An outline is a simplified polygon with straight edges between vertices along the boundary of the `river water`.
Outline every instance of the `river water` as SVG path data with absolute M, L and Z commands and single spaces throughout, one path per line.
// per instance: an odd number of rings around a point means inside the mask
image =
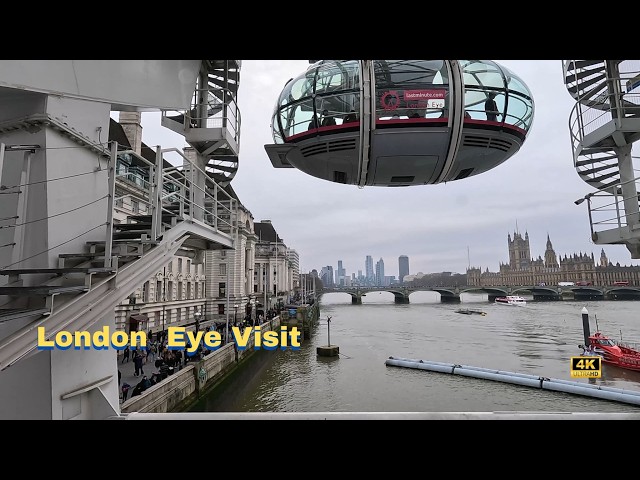
M 598 326 L 603 333 L 626 342 L 640 342 L 640 301 L 534 302 L 529 297 L 525 307 L 497 305 L 489 302 L 486 295 L 461 294 L 462 304 L 442 304 L 436 292 L 416 292 L 410 295 L 410 304 L 396 305 L 390 292 L 375 292 L 363 297 L 363 305 L 351 305 L 351 296 L 341 293 L 323 295 L 320 302 L 320 322 L 298 351 L 259 351 L 220 387 L 201 399 L 191 410 L 197 412 L 522 412 L 621 412 L 640 413 L 640 406 L 470 377 L 385 365 L 389 356 L 473 366 L 640 391 L 640 374 L 605 365 L 601 379 L 575 379 L 570 377 L 570 357 L 581 355 L 578 345 L 583 343 L 582 308 L 587 307 L 592 334 Z M 316 346 L 327 345 L 328 334 L 332 345 L 339 345 L 339 357 L 317 357 Z M 481 309 L 486 315 L 464 315 L 455 312 L 460 308 Z

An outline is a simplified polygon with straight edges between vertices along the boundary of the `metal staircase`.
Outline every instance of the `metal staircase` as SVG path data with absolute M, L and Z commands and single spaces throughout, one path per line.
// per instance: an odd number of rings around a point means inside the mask
M 208 60 L 56 61 L 8 61 L 1 61 L 0 88 L 5 111 L 0 124 L 0 416 L 15 418 L 101 418 L 118 413 L 117 363 L 115 349 L 76 344 L 51 348 L 45 342 L 81 339 L 116 328 L 119 305 L 172 261 L 177 254 L 201 264 L 206 250 L 234 249 L 237 232 L 238 200 L 225 190 L 237 171 L 240 120 L 237 104 L 240 62 Z M 162 124 L 183 135 L 192 149 L 150 148 L 142 144 L 141 125 L 131 122 L 112 132 L 111 111 L 138 112 L 153 110 L 162 111 Z M 105 73 L 113 74 L 112 82 L 104 82 Z
M 148 190 L 149 214 L 129 215 L 126 223 L 113 224 L 109 238 L 86 242 L 84 251 L 59 254 L 57 268 L 0 268 L 0 276 L 9 277 L 6 285 L 0 286 L 0 322 L 10 334 L 0 341 L 0 372 L 37 349 L 37 327 L 46 326 L 46 340 L 52 340 L 59 331 L 83 331 L 100 319 L 113 314 L 114 308 L 133 291 L 164 267 L 177 254 L 195 257 L 200 249 L 233 248 L 237 206 L 236 201 L 227 195 L 208 178 L 202 205 L 194 204 L 191 194 L 197 187 L 189 181 L 194 165 L 187 169 L 172 167 L 159 172 Z M 115 152 L 110 165 L 115 165 L 117 154 L 135 155 L 133 151 Z M 195 219 L 193 213 L 204 208 L 202 220 Z M 151 173 L 154 167 L 149 165 Z
M 185 112 L 163 112 L 162 125 L 184 136 L 187 143 L 206 159 L 206 170 L 211 179 L 221 186 L 227 186 L 237 173 L 240 136 L 240 113 L 237 102 L 241 64 L 241 60 L 203 60 L 197 86 L 193 96 L 190 109 Z
M 9 135 L 49 128 L 108 161 L 108 202 L 104 234 L 86 242 L 83 250 L 58 254 L 57 266 L 51 268 L 51 258 L 27 262 L 25 268 L 22 260 L 0 267 L 0 372 L 37 350 L 37 329 L 46 326 L 46 339 L 52 339 L 59 331 L 83 331 L 100 320 L 113 316 L 114 308 L 151 277 L 169 263 L 176 254 L 202 258 L 204 250 L 233 249 L 237 225 L 237 201 L 223 190 L 234 177 L 238 166 L 240 119 L 237 98 L 241 60 L 202 60 L 190 107 L 187 111 L 162 112 L 162 125 L 182 134 L 201 157 L 195 160 L 176 149 L 157 149 L 155 164 L 131 150 L 119 150 L 116 142 L 111 142 L 108 149 L 72 128 L 62 119 L 39 113 L 0 124 L 0 134 Z M 113 220 L 117 161 L 120 155 L 134 156 L 145 166 L 147 183 L 138 191 L 136 201 L 146 205 L 144 214 L 129 215 L 125 223 L 117 223 Z M 174 152 L 182 157 L 183 165 L 169 167 L 164 160 L 164 154 Z M 99 167 L 94 182 L 105 180 Z M 2 192 L 20 195 L 24 193 L 17 188 Z M 0 168 L 5 146 L 0 143 Z M 198 167 L 203 156 L 206 162 L 204 170 Z
M 595 244 L 625 244 L 631 253 L 632 258 L 640 258 L 640 222 L 637 180 L 634 167 L 634 158 L 631 153 L 633 143 L 640 138 L 640 92 L 635 92 L 640 76 L 640 60 L 564 60 L 563 65 L 563 76 L 568 91 L 576 102 L 569 119 L 574 165 L 580 178 L 596 190 L 576 201 L 576 205 L 587 199 L 592 237 Z

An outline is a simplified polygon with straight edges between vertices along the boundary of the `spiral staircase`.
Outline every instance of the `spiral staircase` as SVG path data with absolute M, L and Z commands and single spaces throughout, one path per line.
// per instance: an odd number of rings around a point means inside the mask
M 227 186 L 235 176 L 238 168 L 240 133 L 240 114 L 237 103 L 241 64 L 241 60 L 203 60 L 190 110 L 183 112 L 163 112 L 162 125 L 184 136 L 187 143 L 206 159 L 206 169 L 211 179 L 221 186 Z
M 574 202 L 578 205 L 586 200 L 588 206 L 592 241 L 598 245 L 611 244 L 624 244 L 634 259 L 640 258 L 640 220 L 638 194 L 638 179 L 635 174 L 632 145 L 640 136 L 640 61 L 635 60 L 563 60 L 563 75 L 568 92 L 576 101 L 569 120 L 574 165 L 580 178 L 595 190 Z

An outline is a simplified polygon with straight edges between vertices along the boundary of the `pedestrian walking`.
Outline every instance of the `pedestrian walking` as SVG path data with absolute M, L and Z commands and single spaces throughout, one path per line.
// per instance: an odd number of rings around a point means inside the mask
M 126 346 L 123 352 L 123 358 L 121 363 L 124 363 L 129 361 L 130 351 L 129 345 L 126 345 Z
M 157 351 L 157 347 L 155 342 L 151 342 L 148 352 L 148 356 L 151 355 L 151 358 L 154 362 L 155 360 Z
M 131 387 L 128 383 L 124 383 L 121 388 L 122 394 L 122 401 L 124 402 L 127 398 L 129 390 Z
M 144 374 L 143 367 L 143 360 L 144 358 L 142 354 L 140 354 L 137 350 L 134 352 L 134 356 L 133 360 L 135 368 L 134 376 L 139 376 L 140 374 Z

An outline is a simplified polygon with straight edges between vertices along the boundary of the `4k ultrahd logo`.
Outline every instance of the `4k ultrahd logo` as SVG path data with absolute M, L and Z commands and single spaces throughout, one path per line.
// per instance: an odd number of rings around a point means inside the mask
M 576 357 L 571 357 L 571 378 L 582 378 L 586 377 L 591 378 L 600 378 L 602 375 L 602 358 L 598 356 L 580 356 Z

